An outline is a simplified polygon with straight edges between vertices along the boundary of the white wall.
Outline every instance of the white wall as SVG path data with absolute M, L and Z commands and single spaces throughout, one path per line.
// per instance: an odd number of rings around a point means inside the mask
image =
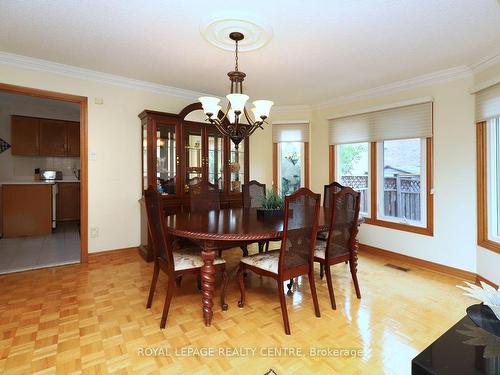
M 89 238 L 89 252 L 137 246 L 140 242 L 140 216 L 138 200 L 141 196 L 141 140 L 140 121 L 137 115 L 144 109 L 149 109 L 177 113 L 186 105 L 190 103 L 188 99 L 157 94 L 150 92 L 40 71 L 0 64 L 0 82 L 17 85 L 89 97 L 88 116 L 88 129 L 89 151 L 96 152 L 96 161 L 89 161 L 89 228 L 99 227 L 99 238 Z M 94 104 L 95 97 L 103 97 L 104 105 Z
M 11 115 L 21 115 L 65 120 L 72 121 L 79 121 L 79 105 L 72 103 L 28 96 L 0 92 L 0 137 L 11 144 Z M 67 157 L 15 156 L 11 155 L 11 149 L 8 150 L 0 154 L 0 181 L 29 180 L 33 180 L 35 168 L 46 169 L 53 169 L 62 171 L 64 178 L 74 178 L 73 169 L 80 169 L 79 157 Z

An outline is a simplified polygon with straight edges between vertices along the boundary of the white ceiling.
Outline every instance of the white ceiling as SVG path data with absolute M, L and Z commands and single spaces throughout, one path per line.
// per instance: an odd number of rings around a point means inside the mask
M 267 45 L 255 51 L 241 53 L 240 69 L 247 73 L 245 89 L 252 99 L 263 98 L 274 100 L 278 105 L 314 104 L 331 98 L 449 68 L 473 64 L 500 51 L 500 4 L 495 0 L 259 0 L 241 3 L 224 1 L 112 0 L 43 0 L 31 1 L 1 0 L 0 5 L 0 50 L 190 90 L 223 95 L 228 91 L 229 83 L 226 73 L 233 68 L 233 53 L 215 47 L 207 42 L 200 33 L 200 26 L 219 16 L 232 14 L 262 21 L 273 29 L 273 37 Z

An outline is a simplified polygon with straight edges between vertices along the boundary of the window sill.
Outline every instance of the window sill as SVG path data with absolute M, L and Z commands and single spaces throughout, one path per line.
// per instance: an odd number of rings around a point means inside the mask
M 479 240 L 478 241 L 478 246 L 480 246 L 486 249 L 494 252 L 500 254 L 500 243 L 495 242 L 495 241 L 481 239 Z
M 377 219 L 365 218 L 364 223 L 376 226 L 378 226 L 413 233 L 430 236 L 433 236 L 433 228 L 428 226 L 426 227 L 420 227 L 409 225 L 398 223 L 387 221 Z

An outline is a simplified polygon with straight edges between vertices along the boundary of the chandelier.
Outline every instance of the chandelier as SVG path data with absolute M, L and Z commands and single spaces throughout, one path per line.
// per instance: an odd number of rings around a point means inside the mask
M 250 96 L 243 94 L 243 82 L 246 74 L 238 70 L 238 42 L 244 39 L 244 35 L 239 32 L 231 32 L 229 36 L 231 40 L 235 41 L 235 69 L 227 74 L 231 82 L 230 94 L 225 95 L 229 102 L 225 113 L 219 116 L 221 106 L 219 105 L 220 99 L 216 97 L 200 97 L 199 100 L 207 117 L 207 121 L 216 126 L 220 133 L 229 137 L 232 141 L 237 149 L 241 141 L 252 134 L 258 128 L 263 129 L 263 125 L 268 117 L 272 106 L 274 103 L 268 100 L 257 100 L 253 102 L 254 107 L 252 110 L 254 119 L 253 120 L 247 111 L 245 105 Z M 241 114 L 245 116 L 246 122 L 241 121 Z

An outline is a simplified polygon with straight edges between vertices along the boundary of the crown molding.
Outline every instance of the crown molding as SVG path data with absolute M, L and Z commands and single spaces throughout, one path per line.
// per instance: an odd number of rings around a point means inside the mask
M 273 107 L 273 113 L 283 113 L 306 112 L 324 109 L 338 105 L 392 94 L 410 89 L 454 80 L 471 76 L 500 63 L 500 52 L 497 52 L 470 65 L 463 65 L 411 78 L 333 98 L 311 105 L 282 105 Z M 64 75 L 70 77 L 119 86 L 192 100 L 196 100 L 201 96 L 209 96 L 214 94 L 198 92 L 155 83 L 97 71 L 35 58 L 0 51 L 0 64 L 4 64 L 41 71 Z M 473 88 L 477 91 L 477 87 Z
M 192 100 L 197 100 L 198 97 L 212 94 L 198 92 L 140 80 L 78 67 L 30 57 L 4 52 L 0 51 L 0 64 L 4 64 L 46 72 L 54 73 L 76 78 L 125 87 L 165 95 L 169 95 Z
M 481 72 L 497 64 L 500 64 L 500 52 L 496 50 L 496 52 L 480 60 L 475 63 L 470 65 L 469 67 L 474 74 L 480 73 Z
M 301 112 L 310 112 L 311 110 L 311 106 L 309 105 L 285 105 L 281 106 L 277 105 L 279 106 L 273 106 L 272 111 L 274 113 L 282 113 Z
M 472 73 L 469 67 L 465 66 L 460 66 L 452 68 L 399 81 L 369 89 L 338 97 L 321 102 L 316 105 L 311 106 L 313 110 L 325 109 L 336 105 L 348 103 L 392 94 L 410 89 L 458 79 L 466 77 L 470 77 Z

